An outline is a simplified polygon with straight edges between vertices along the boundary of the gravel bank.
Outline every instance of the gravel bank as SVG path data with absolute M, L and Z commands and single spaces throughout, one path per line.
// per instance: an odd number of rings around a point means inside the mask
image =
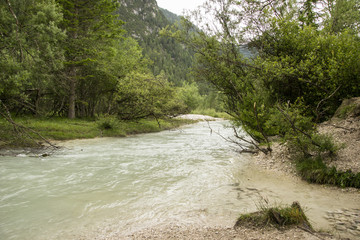
M 148 229 L 128 235 L 124 239 L 137 239 L 141 240 L 146 239 L 171 239 L 198 240 L 219 239 L 223 240 L 234 239 L 242 239 L 246 240 L 255 239 L 264 240 L 275 239 L 279 240 L 292 239 L 306 239 L 310 240 L 327 239 L 335 239 L 329 235 L 316 233 L 313 234 L 305 231 L 299 228 L 295 228 L 284 230 L 279 230 L 271 228 L 267 229 L 262 229 L 242 227 L 234 229 L 233 227 L 219 227 L 197 226 L 175 225 L 169 225 L 151 229 Z M 110 238 L 113 239 L 121 239 L 119 238 Z

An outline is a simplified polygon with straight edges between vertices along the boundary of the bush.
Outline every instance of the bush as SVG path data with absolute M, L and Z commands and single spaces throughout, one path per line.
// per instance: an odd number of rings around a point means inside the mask
M 118 119 L 114 116 L 109 115 L 105 115 L 100 117 L 99 118 L 96 122 L 97 123 L 97 127 L 101 130 L 108 130 L 117 128 L 118 123 Z
M 189 83 L 184 83 L 182 87 L 180 88 L 178 88 L 178 93 L 180 98 L 185 104 L 186 105 L 188 110 L 191 111 L 198 108 L 202 103 L 204 99 L 199 93 L 199 90 L 197 84 L 195 83 L 187 84 Z

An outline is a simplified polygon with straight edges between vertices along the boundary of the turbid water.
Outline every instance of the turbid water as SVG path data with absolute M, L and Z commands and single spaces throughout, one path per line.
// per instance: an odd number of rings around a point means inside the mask
M 290 203 L 295 200 L 307 207 L 311 219 L 317 227 L 326 228 L 330 227 L 325 217 L 327 211 L 335 211 L 342 208 L 355 209 L 360 207 L 358 195 L 332 190 L 284 177 L 280 177 L 248 166 L 252 156 L 239 154 L 221 137 L 215 133 L 219 131 L 223 137 L 232 136 L 232 131 L 223 127 L 228 122 L 222 121 L 210 122 L 212 130 L 208 128 L 208 123 L 202 122 L 175 130 L 151 134 L 145 134 L 123 138 L 104 138 L 63 142 L 64 148 L 47 157 L 38 157 L 23 153 L 12 157 L 0 157 L 0 239 L 74 239 L 85 238 L 92 239 L 119 234 L 126 234 L 136 230 L 164 223 L 177 222 L 188 224 L 217 225 L 232 225 L 239 214 L 256 210 L 256 205 L 264 198 L 272 202 Z

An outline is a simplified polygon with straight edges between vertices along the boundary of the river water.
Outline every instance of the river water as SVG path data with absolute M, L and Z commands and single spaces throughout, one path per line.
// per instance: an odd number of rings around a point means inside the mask
M 327 211 L 345 208 L 350 209 L 360 208 L 358 195 L 333 190 L 278 176 L 250 166 L 251 156 L 236 153 L 233 147 L 215 132 L 220 132 L 223 137 L 232 136 L 231 129 L 223 127 L 229 123 L 225 121 L 210 122 L 211 130 L 206 121 L 184 127 L 180 129 L 150 134 L 144 134 L 123 138 L 104 138 L 63 142 L 62 149 L 47 157 L 37 157 L 32 154 L 22 153 L 12 157 L 0 157 L 0 239 L 73 239 L 86 238 L 91 239 L 109 236 L 113 234 L 126 234 L 140 229 L 173 222 L 188 224 L 215 225 L 232 226 L 240 213 L 255 211 L 258 203 L 265 198 L 272 202 L 291 204 L 295 199 L 307 208 L 311 219 L 317 228 L 330 228 L 325 216 Z

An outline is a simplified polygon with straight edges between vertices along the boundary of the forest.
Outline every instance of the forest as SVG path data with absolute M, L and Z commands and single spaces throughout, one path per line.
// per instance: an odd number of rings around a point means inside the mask
M 71 119 L 78 117 L 93 117 L 100 114 L 117 115 L 121 118 L 142 118 L 153 115 L 169 115 L 184 111 L 185 106 L 178 97 L 174 97 L 175 92 L 164 73 L 152 74 L 150 61 L 143 53 L 137 41 L 127 35 L 123 27 L 124 23 L 116 13 L 120 5 L 114 1 L 1 1 L 1 79 L 0 98 L 4 107 L 17 115 L 26 114 L 32 114 L 36 116 L 67 116 Z M 133 109 L 134 104 L 138 106 L 137 112 Z
M 197 104 L 193 102 L 201 99 L 196 84 L 186 80 L 185 75 L 190 69 L 174 70 L 175 62 L 169 65 L 171 56 L 163 49 L 164 58 L 155 56 L 155 64 L 152 55 L 163 46 L 167 46 L 170 50 L 178 52 L 177 56 L 188 51 L 180 51 L 180 44 L 174 45 L 175 40 L 167 38 L 155 39 L 156 46 L 143 44 L 154 37 L 135 39 L 132 32 L 122 19 L 131 22 L 131 18 L 126 16 L 121 5 L 127 3 L 110 0 L 97 1 L 73 0 L 5 0 L 0 2 L 0 49 L 1 53 L 0 64 L 0 104 L 2 141 L 8 142 L 9 134 L 18 134 L 18 128 L 13 118 L 22 117 L 37 119 L 65 118 L 72 119 L 105 119 L 105 126 L 114 122 L 112 116 L 122 120 L 135 120 L 173 116 L 193 110 Z M 158 12 L 158 17 L 148 21 L 157 23 L 154 28 L 165 27 L 168 22 L 158 9 L 149 9 Z M 157 7 L 156 2 L 152 1 L 149 5 Z M 12 132 L 8 122 L 15 126 Z M 135 7 L 141 7 L 142 2 L 138 2 Z M 128 6 L 128 12 L 134 11 Z M 152 11 L 145 13 L 152 16 Z M 142 28 L 138 27 L 137 31 L 141 32 Z M 188 55 L 185 59 L 192 59 Z M 164 42 L 161 46 L 160 41 Z

